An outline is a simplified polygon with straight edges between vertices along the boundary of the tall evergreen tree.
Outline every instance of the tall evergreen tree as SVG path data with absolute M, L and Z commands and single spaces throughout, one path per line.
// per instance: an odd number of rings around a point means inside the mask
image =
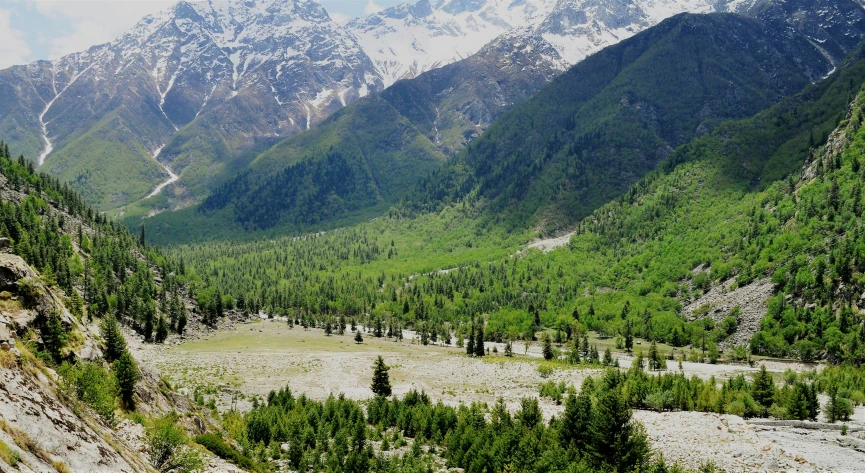
M 106 347 L 104 356 L 107 361 L 112 362 L 118 359 L 126 350 L 126 341 L 121 331 L 118 323 L 116 319 L 113 315 L 109 315 L 104 318 L 100 324 L 100 331 Z
M 474 345 L 475 352 L 475 356 L 482 357 L 485 355 L 484 338 L 484 323 L 482 318 L 478 324 L 478 328 L 476 332 L 476 337 Z
M 591 411 L 592 403 L 591 398 L 586 389 L 583 389 L 577 397 L 572 392 L 568 397 L 565 404 L 565 409 L 560 426 L 560 433 L 559 437 L 563 447 L 567 450 L 572 448 L 578 451 L 585 451 L 590 439 L 589 429 L 591 418 Z
M 554 356 L 553 348 L 552 346 L 552 342 L 548 334 L 544 334 L 543 339 L 543 345 L 542 352 L 544 360 L 552 360 Z
M 638 470 L 642 463 L 648 459 L 650 450 L 645 432 L 640 424 L 631 422 L 631 411 L 618 389 L 610 389 L 600 394 L 592 412 L 589 428 L 590 440 L 588 447 L 589 456 L 594 464 L 599 468 L 608 465 L 614 467 L 616 471 L 623 472 Z
M 626 351 L 630 354 L 633 348 L 633 339 L 632 326 L 629 320 L 625 324 L 625 335 L 624 333 L 625 345 Z
M 379 355 L 373 365 L 373 376 L 371 389 L 376 396 L 382 396 L 386 397 L 391 395 L 392 389 L 389 378 L 389 367 L 384 363 L 383 358 Z
M 763 407 L 764 412 L 772 406 L 775 396 L 775 387 L 773 378 L 768 372 L 765 365 L 762 365 L 760 370 L 754 377 L 751 392 L 752 398 Z
M 137 365 L 131 355 L 128 351 L 124 351 L 122 355 L 114 362 L 113 369 L 114 376 L 119 394 L 124 405 L 128 409 L 134 409 L 134 403 L 133 398 L 135 391 L 135 385 L 139 377 Z
M 41 331 L 43 345 L 45 350 L 55 362 L 59 362 L 61 358 L 61 352 L 66 343 L 68 337 L 66 331 L 63 326 L 59 313 L 55 310 L 51 310 L 44 322 Z
M 168 334 L 168 325 L 164 317 L 160 316 L 158 319 L 155 336 L 156 343 L 160 343 L 164 342 L 167 338 Z

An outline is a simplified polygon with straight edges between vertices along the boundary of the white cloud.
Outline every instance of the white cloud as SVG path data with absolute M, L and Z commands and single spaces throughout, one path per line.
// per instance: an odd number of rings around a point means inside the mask
M 364 14 L 369 15 L 380 12 L 385 8 L 375 3 L 374 0 L 368 0 L 368 2 L 364 8 Z
M 29 0 L 30 4 L 36 8 L 43 15 L 66 22 L 71 26 L 72 32 L 51 39 L 50 58 L 56 58 L 71 53 L 84 50 L 92 46 L 110 41 L 120 36 L 145 16 L 167 8 L 176 2 L 167 0 Z
M 12 27 L 11 21 L 12 13 L 9 9 L 0 9 L 0 69 L 19 64 L 25 64 L 31 52 L 23 32 Z
M 341 13 L 333 12 L 328 12 L 331 19 L 335 22 L 340 25 L 344 25 L 345 24 L 352 19 L 350 16 Z

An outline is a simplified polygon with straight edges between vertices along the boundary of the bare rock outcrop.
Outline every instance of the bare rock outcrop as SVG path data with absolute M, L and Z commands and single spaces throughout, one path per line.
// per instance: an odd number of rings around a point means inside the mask
M 729 280 L 713 288 L 696 300 L 684 308 L 684 312 L 690 320 L 709 316 L 716 323 L 721 323 L 737 306 L 739 309 L 737 330 L 722 344 L 726 347 L 748 344 L 751 338 L 760 328 L 760 322 L 767 312 L 767 302 L 774 292 L 774 284 L 768 279 L 764 278 L 753 282 L 747 285 L 733 289 L 734 280 Z

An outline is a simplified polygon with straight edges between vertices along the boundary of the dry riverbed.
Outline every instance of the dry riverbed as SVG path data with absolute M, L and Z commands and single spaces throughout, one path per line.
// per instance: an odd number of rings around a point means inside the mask
M 395 395 L 401 395 L 412 389 L 424 390 L 435 400 L 454 405 L 476 401 L 491 403 L 502 396 L 514 411 L 522 397 L 537 396 L 539 383 L 546 381 L 537 371 L 539 347 L 531 346 L 526 355 L 509 358 L 502 357 L 503 347 L 498 345 L 499 354 L 480 360 L 465 357 L 463 350 L 454 347 L 422 346 L 411 340 L 397 342 L 366 336 L 363 344 L 354 343 L 352 334 L 325 336 L 321 330 L 292 328 L 281 322 L 263 321 L 237 325 L 232 329 L 209 333 L 196 340 L 173 345 L 153 346 L 130 340 L 130 346 L 137 358 L 169 379 L 175 387 L 193 392 L 197 387 L 221 409 L 249 409 L 253 396 L 265 397 L 269 391 L 289 386 L 296 395 L 303 393 L 317 400 L 341 393 L 358 400 L 373 397 L 369 387 L 373 360 L 380 354 L 390 366 Z M 737 416 L 684 412 L 659 413 L 639 411 L 634 414 L 645 426 L 654 446 L 667 460 L 695 467 L 708 459 L 729 471 L 820 471 L 865 472 L 865 445 L 841 446 L 839 431 L 811 430 L 750 424 Z M 721 379 L 758 369 L 744 366 L 686 363 L 682 365 L 686 374 Z M 557 368 L 548 379 L 577 386 L 588 376 L 600 374 L 599 370 L 575 368 Z M 779 372 L 791 367 L 797 370 L 814 368 L 778 362 L 767 362 L 767 369 Z M 541 400 L 545 416 L 557 415 L 563 408 L 548 400 Z M 865 426 L 865 410 L 858 408 L 852 426 Z M 630 357 L 619 356 L 622 366 L 630 366 Z M 513 346 L 516 353 L 524 353 L 522 344 Z

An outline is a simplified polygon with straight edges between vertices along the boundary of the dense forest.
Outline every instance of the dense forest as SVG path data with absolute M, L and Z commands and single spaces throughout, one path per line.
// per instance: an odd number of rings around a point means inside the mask
M 655 171 L 635 184 L 629 191 L 580 222 L 568 248 L 546 254 L 518 249 L 513 243 L 528 234 L 509 234 L 473 218 L 481 205 L 467 198 L 440 213 L 405 218 L 397 208 L 375 222 L 322 234 L 241 244 L 219 243 L 180 247 L 174 251 L 203 279 L 229 296 L 240 310 L 288 317 L 294 323 L 317 326 L 357 323 L 369 327 L 408 327 L 428 335 L 430 339 L 466 338 L 480 320 L 487 340 L 536 339 L 544 330 L 563 343 L 588 329 L 614 338 L 625 333 L 677 347 L 705 349 L 709 345 L 720 346 L 737 329 L 739 313 L 733 311 L 717 322 L 707 317 L 687 318 L 681 309 L 721 282 L 743 287 L 762 278 L 773 278 L 778 293 L 750 346 L 726 354 L 741 357 L 741 353 L 861 363 L 862 321 L 851 310 L 851 288 L 861 271 L 859 252 L 861 150 L 859 86 L 865 79 L 865 66 L 859 51 L 830 78 L 749 119 L 727 123 L 676 151 Z

